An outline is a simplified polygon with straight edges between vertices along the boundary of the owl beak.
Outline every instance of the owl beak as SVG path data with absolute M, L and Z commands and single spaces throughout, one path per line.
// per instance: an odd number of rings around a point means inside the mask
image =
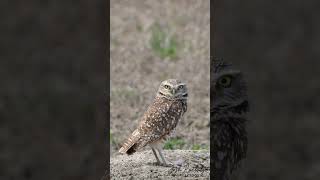
M 172 89 L 172 94 L 175 95 L 176 90 L 173 88 Z

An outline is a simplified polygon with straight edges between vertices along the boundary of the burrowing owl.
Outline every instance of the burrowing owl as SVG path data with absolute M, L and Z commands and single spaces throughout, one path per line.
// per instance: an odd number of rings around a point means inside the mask
M 228 180 L 234 169 L 236 169 L 239 165 L 240 161 L 246 157 L 247 147 L 246 120 L 246 114 L 248 111 L 248 102 L 246 84 L 240 71 L 233 70 L 231 64 L 220 61 L 213 61 L 211 68 L 211 100 L 212 104 L 210 109 L 211 123 L 211 139 L 213 142 L 213 160 L 212 164 L 214 177 L 218 180 Z
M 187 101 L 188 93 L 186 85 L 179 80 L 173 79 L 168 79 L 161 83 L 155 98 L 153 102 L 144 114 L 137 128 L 129 137 L 120 149 L 119 152 L 122 153 L 132 154 L 141 148 L 147 145 L 151 146 L 151 148 L 157 160 L 158 164 L 168 165 L 162 153 L 162 147 L 164 142 L 172 133 L 176 127 L 178 122 L 187 110 Z M 161 158 L 162 162 L 160 161 L 159 157 Z

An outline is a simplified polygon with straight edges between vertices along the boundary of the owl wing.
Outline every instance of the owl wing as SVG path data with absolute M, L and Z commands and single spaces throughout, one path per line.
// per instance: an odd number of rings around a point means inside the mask
M 170 110 L 173 104 L 173 101 L 159 100 L 153 103 L 148 109 L 145 113 L 141 122 L 139 126 L 139 129 L 141 133 L 141 141 L 144 142 L 139 145 L 139 148 L 145 146 L 147 143 L 155 141 L 160 139 L 164 136 L 170 133 L 171 127 L 172 126 L 168 126 L 169 117 L 170 118 L 172 118 L 172 114 Z
M 131 154 L 130 153 L 130 152 L 128 153 L 128 151 L 140 138 L 140 133 L 137 128 L 129 137 L 122 146 L 119 151 L 121 153 L 126 153 Z
M 131 154 L 142 147 L 143 147 L 148 143 L 160 138 L 159 137 L 164 133 L 158 133 L 162 130 L 158 127 L 165 124 L 165 122 L 162 122 L 163 114 L 166 114 L 170 108 L 170 103 L 162 101 L 161 99 L 156 99 L 148 108 L 146 112 L 144 114 L 138 127 L 129 137 L 122 146 L 119 151 L 120 153 L 124 153 Z

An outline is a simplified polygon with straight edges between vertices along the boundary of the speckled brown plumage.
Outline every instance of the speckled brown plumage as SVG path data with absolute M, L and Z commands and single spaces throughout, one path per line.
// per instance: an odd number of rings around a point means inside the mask
M 214 61 L 211 67 L 211 101 L 212 103 L 210 112 L 211 120 L 211 139 L 213 146 L 212 148 L 213 152 L 213 162 L 212 162 L 214 178 L 218 180 L 229 180 L 231 175 L 236 168 L 239 167 L 241 161 L 246 157 L 247 147 L 246 121 L 247 121 L 246 115 L 249 106 L 246 91 L 246 86 L 241 73 L 232 69 L 232 65 L 221 61 Z
M 175 79 L 168 79 L 170 80 L 163 81 L 160 86 L 156 96 L 152 104 L 148 108 L 144 114 L 136 130 L 131 134 L 127 140 L 119 150 L 120 153 L 126 153 L 130 155 L 145 146 L 150 145 L 155 156 L 158 162 L 166 164 L 166 163 L 161 152 L 162 150 L 162 145 L 167 138 L 173 133 L 179 121 L 183 115 L 187 110 L 187 97 L 188 95 L 186 85 L 180 81 Z M 157 152 L 158 152 L 163 162 L 160 162 Z

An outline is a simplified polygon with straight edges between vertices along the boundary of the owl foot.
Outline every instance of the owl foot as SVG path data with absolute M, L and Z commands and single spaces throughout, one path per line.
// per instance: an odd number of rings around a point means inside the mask
M 173 167 L 175 166 L 171 163 L 161 163 L 160 166 L 167 167 Z
M 170 163 L 154 162 L 149 165 L 152 165 L 156 166 L 169 167 L 174 167 L 174 164 Z

